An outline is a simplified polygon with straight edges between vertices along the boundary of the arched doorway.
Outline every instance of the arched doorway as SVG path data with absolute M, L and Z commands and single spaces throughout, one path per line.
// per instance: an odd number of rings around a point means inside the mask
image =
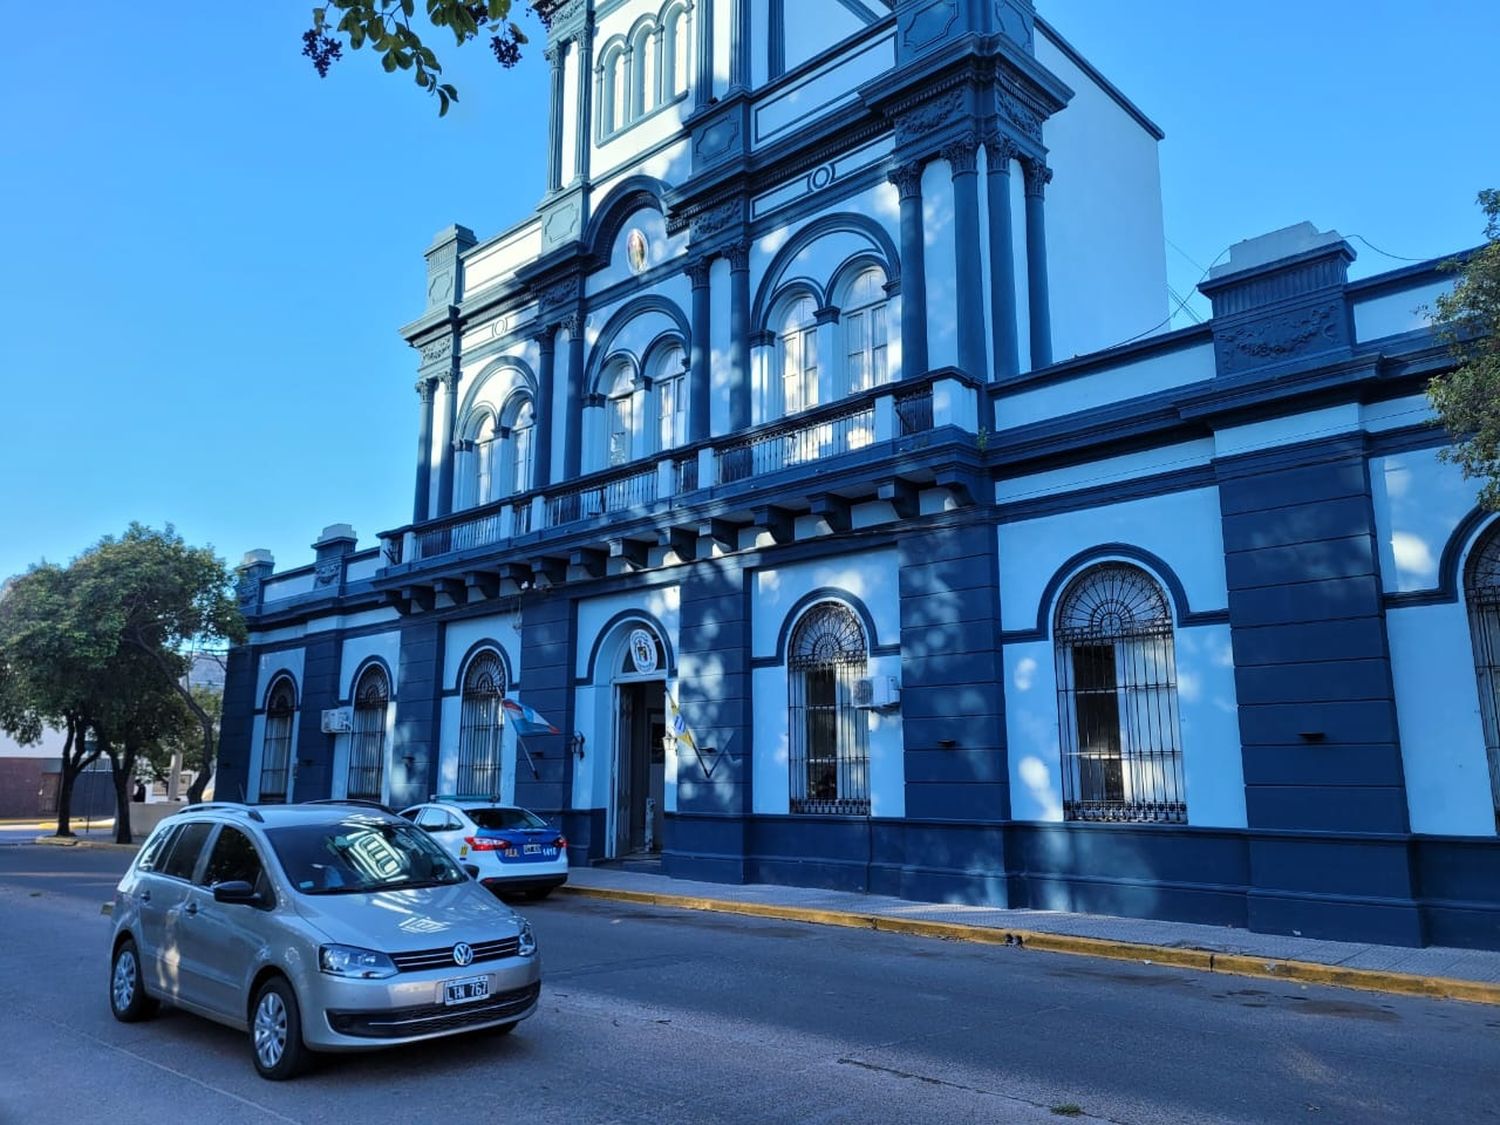
M 643 622 L 629 622 L 625 628 L 613 662 L 614 740 L 606 846 L 610 858 L 660 853 L 664 827 L 666 775 L 665 744 L 666 731 L 665 686 L 667 667 L 665 647 L 654 629 Z

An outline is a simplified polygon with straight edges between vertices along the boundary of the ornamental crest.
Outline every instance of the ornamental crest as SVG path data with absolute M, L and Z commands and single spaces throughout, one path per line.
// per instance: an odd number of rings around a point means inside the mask
M 634 670 L 639 673 L 650 673 L 656 671 L 658 666 L 657 641 L 650 631 L 642 628 L 633 629 L 628 640 L 629 651 Z

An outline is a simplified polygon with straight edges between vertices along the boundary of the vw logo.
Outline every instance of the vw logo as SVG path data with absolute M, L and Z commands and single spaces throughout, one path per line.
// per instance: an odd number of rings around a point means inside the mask
M 460 941 L 453 947 L 452 954 L 455 964 L 461 967 L 469 965 L 474 960 L 474 954 L 470 945 Z

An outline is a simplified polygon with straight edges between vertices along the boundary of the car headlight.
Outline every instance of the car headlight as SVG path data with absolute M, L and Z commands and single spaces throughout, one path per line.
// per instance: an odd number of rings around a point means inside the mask
M 537 951 L 537 942 L 531 926 L 528 921 L 521 919 L 519 925 L 519 938 L 518 953 L 522 956 L 531 956 Z
M 361 979 L 383 979 L 394 975 L 399 971 L 392 959 L 384 953 L 357 947 L 333 944 L 321 946 L 319 950 L 319 966 L 322 972 L 341 977 Z

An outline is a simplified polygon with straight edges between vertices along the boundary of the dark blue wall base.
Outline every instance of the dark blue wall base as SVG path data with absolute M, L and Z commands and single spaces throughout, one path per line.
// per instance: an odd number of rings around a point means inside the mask
M 1500 839 L 1376 836 L 1361 837 L 1139 825 L 992 823 L 774 816 L 740 818 L 668 813 L 664 870 L 672 877 L 726 883 L 766 883 L 886 895 L 914 900 L 1101 914 L 1189 922 L 1324 939 L 1412 946 L 1427 944 L 1500 949 Z
M 593 860 L 603 857 L 606 834 L 606 809 L 569 809 L 556 814 L 533 809 L 549 820 L 558 819 L 568 842 L 568 855 L 570 866 L 588 866 Z

